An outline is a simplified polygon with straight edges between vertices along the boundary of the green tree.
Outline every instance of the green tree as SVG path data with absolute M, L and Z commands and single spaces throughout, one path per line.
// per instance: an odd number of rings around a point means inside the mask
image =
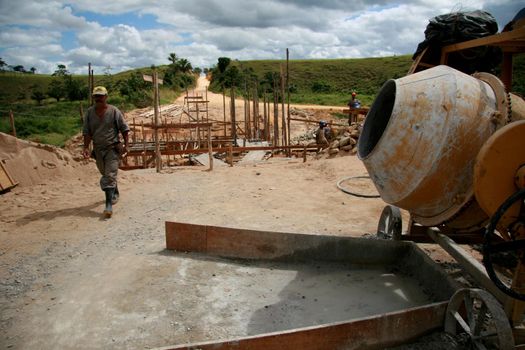
M 218 63 L 217 67 L 218 67 L 220 73 L 224 73 L 229 65 L 231 61 L 231 59 L 227 57 L 219 57 L 218 59 Z
M 30 70 L 32 74 L 36 74 L 35 73 L 37 69 L 35 67 L 31 67 Z
M 7 64 L 1 57 L 0 60 L 0 71 L 3 71 L 1 72 L 5 71 L 5 66 L 6 68 Z
M 21 65 L 17 65 L 13 67 L 13 70 L 17 72 L 21 72 L 24 73 L 26 72 L 24 67 Z
M 178 59 L 177 55 L 174 53 L 170 53 L 168 59 L 173 65 L 175 65 Z
M 175 65 L 177 70 L 180 72 L 185 73 L 191 72 L 192 68 L 192 66 L 190 62 L 188 60 L 184 58 L 180 58 Z
M 226 69 L 226 70 L 223 75 L 223 82 L 225 87 L 237 86 L 238 87 L 241 85 L 242 81 L 242 76 L 240 70 L 235 66 L 231 66 Z
M 47 94 L 47 95 L 52 98 L 56 99 L 58 103 L 60 99 L 61 98 L 65 97 L 65 90 L 63 85 L 61 81 L 56 79 L 53 79 L 48 87 Z
M 79 80 L 73 79 L 71 75 L 67 75 L 65 78 L 65 93 L 67 97 L 70 101 L 78 101 L 88 97 L 88 87 Z
M 65 65 L 61 64 L 57 65 L 57 70 L 51 75 L 54 76 L 65 76 L 69 75 L 69 73 Z
M 193 70 L 194 74 L 200 75 L 202 73 L 202 69 L 198 67 L 195 67 Z
M 32 99 L 36 101 L 37 101 L 38 105 L 41 105 L 41 103 L 46 97 L 44 93 L 39 89 L 36 89 L 32 91 L 31 98 Z
M 133 104 L 137 107 L 141 108 L 149 106 L 152 104 L 152 99 L 150 91 L 151 87 L 150 83 L 144 81 L 141 73 L 136 72 L 131 75 L 127 79 L 119 81 L 119 90 L 121 95 L 124 96 L 127 101 Z

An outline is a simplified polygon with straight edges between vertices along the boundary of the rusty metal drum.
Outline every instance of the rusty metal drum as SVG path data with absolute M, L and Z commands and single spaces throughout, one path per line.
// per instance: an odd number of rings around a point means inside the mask
M 447 66 L 439 66 L 398 79 L 387 81 L 379 92 L 365 120 L 358 144 L 358 153 L 383 200 L 388 203 L 409 211 L 416 222 L 426 226 L 436 226 L 447 222 L 456 229 L 473 229 L 483 225 L 487 218 L 475 201 L 473 187 L 473 169 L 476 157 L 481 147 L 495 130 L 493 121 L 498 113 L 496 95 L 489 84 Z

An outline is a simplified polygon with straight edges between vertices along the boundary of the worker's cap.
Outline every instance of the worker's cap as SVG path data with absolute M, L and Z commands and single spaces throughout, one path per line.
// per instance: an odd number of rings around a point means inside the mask
M 326 121 L 322 120 L 320 121 L 319 122 L 319 126 L 324 127 L 328 125 Z
M 95 86 L 93 90 L 92 95 L 107 95 L 107 89 L 103 86 Z

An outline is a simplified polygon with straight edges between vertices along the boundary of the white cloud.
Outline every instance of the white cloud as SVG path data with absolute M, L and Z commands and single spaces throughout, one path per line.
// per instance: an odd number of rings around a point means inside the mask
M 53 72 L 57 63 L 66 63 L 71 72 L 85 73 L 87 62 L 93 62 L 96 71 L 110 65 L 115 73 L 133 67 L 166 64 L 169 53 L 174 52 L 180 57 L 186 58 L 195 66 L 205 67 L 215 64 L 221 55 L 241 60 L 285 58 L 285 48 L 290 48 L 290 58 L 351 58 L 413 53 L 418 43 L 424 39 L 424 31 L 431 17 L 453 11 L 486 9 L 495 16 L 501 27 L 524 5 L 515 0 L 465 0 L 460 3 L 455 0 L 414 0 L 401 3 L 390 0 L 357 0 L 350 3 L 346 0 L 270 0 L 263 2 L 232 0 L 201 0 L 197 1 L 177 0 L 122 0 L 118 1 L 88 0 L 53 1 L 23 0 L 12 1 L 0 0 L 0 57 L 9 64 L 20 64 L 37 67 L 40 72 Z M 143 28 L 139 18 L 145 15 L 156 18 L 155 26 Z M 124 18 L 132 13 L 139 22 L 114 23 L 115 18 Z M 97 21 L 97 14 L 105 15 L 104 19 Z M 88 12 L 90 21 L 85 20 Z

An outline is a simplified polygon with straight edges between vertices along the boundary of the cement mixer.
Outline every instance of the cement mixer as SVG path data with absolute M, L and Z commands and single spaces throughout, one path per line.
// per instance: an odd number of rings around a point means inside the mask
M 525 103 L 519 96 L 507 92 L 504 85 L 497 77 L 487 73 L 478 73 L 470 76 L 443 64 L 399 79 L 387 81 L 379 92 L 365 120 L 358 145 L 358 154 L 383 200 L 392 205 L 384 209 L 390 222 L 385 224 L 399 236 L 401 228 L 398 207 L 410 213 L 411 225 L 436 228 L 442 233 L 451 237 L 462 234 L 476 234 L 483 242 L 483 263 L 492 282 L 505 294 L 519 300 L 525 300 Z M 503 266 L 496 266 L 495 261 Z

